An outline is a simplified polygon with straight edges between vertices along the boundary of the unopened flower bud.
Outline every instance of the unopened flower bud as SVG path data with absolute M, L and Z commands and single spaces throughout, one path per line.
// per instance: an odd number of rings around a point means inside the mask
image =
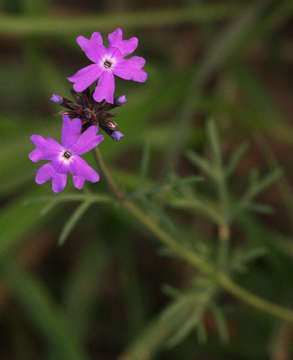
M 111 135 L 112 138 L 116 141 L 120 141 L 120 139 L 124 137 L 124 134 L 119 131 L 113 131 Z
M 62 104 L 63 100 L 63 98 L 59 95 L 53 93 L 50 99 L 50 101 L 59 105 Z
M 120 96 L 115 99 L 115 105 L 118 105 L 119 106 L 124 104 L 127 103 L 127 97 L 124 95 Z
M 107 121 L 106 125 L 109 129 L 114 130 L 117 126 L 117 124 L 113 121 Z

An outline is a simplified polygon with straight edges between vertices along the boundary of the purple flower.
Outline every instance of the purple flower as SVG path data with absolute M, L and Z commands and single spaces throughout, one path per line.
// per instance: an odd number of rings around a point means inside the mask
M 118 105 L 119 106 L 127 103 L 127 99 L 126 95 L 122 95 L 115 99 L 115 105 Z
M 116 141 L 120 141 L 120 139 L 124 137 L 124 134 L 119 131 L 113 131 L 110 136 Z
M 135 36 L 127 40 L 122 40 L 122 30 L 119 28 L 108 35 L 109 44 L 108 48 L 104 47 L 102 38 L 99 32 L 94 32 L 89 40 L 82 36 L 77 37 L 77 42 L 86 55 L 94 64 L 89 65 L 79 71 L 67 79 L 74 83 L 73 89 L 78 92 L 82 92 L 97 80 L 99 81 L 92 96 L 96 102 L 101 102 L 105 100 L 109 103 L 113 104 L 114 100 L 113 98 L 115 86 L 114 75 L 126 80 L 131 80 L 139 82 L 145 82 L 147 78 L 147 73 L 141 69 L 145 64 L 145 59 L 141 57 L 135 56 L 125 59 L 125 57 L 133 52 L 137 48 L 138 40 Z
M 49 160 L 50 162 L 40 167 L 37 172 L 35 180 L 37 184 L 42 184 L 52 179 L 52 190 L 57 193 L 60 192 L 65 188 L 67 180 L 67 173 L 71 173 L 73 177 L 73 184 L 78 189 L 82 189 L 85 181 L 95 182 L 99 181 L 99 175 L 94 169 L 90 167 L 84 159 L 79 156 L 89 151 L 97 146 L 104 139 L 104 135 L 96 135 L 99 129 L 95 126 L 91 126 L 81 134 L 81 128 L 82 124 L 80 119 L 75 118 L 71 121 L 67 115 L 63 115 L 62 141 L 62 145 L 52 138 L 45 138 L 39 135 L 32 135 L 30 138 L 36 147 L 29 155 L 30 160 L 34 162 L 38 162 L 42 160 Z
M 63 100 L 63 99 L 60 95 L 56 94 L 53 93 L 51 96 L 50 101 L 59 105 L 62 104 Z

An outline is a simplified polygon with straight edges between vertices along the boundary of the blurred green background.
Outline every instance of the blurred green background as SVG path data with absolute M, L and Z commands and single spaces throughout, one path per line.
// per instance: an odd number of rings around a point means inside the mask
M 224 293 L 217 300 L 225 314 L 229 341 L 220 341 L 214 317 L 207 311 L 203 318 L 207 341 L 192 331 L 173 348 L 167 340 L 185 323 L 187 314 L 162 317 L 172 300 L 162 289 L 166 283 L 178 289 L 186 289 L 197 273 L 180 260 L 164 256 L 153 237 L 129 218 L 123 209 L 102 203 L 93 205 L 70 234 L 64 246 L 57 248 L 57 241 L 64 225 L 77 206 L 76 202 L 62 200 L 49 209 L 45 201 L 35 201 L 41 196 L 52 196 L 49 183 L 40 187 L 34 183 L 34 177 L 38 166 L 29 161 L 27 154 L 34 148 L 28 137 L 33 133 L 59 138 L 61 129 L 60 107 L 48 102 L 52 92 L 69 97 L 71 85 L 65 78 L 89 63 L 74 40 L 79 35 L 89 36 L 93 31 L 100 31 L 104 37 L 118 27 L 123 28 L 125 37 L 139 36 L 140 41 L 136 55 L 146 57 L 149 79 L 145 84 L 116 80 L 116 95 L 126 94 L 129 102 L 117 111 L 116 119 L 126 137 L 116 144 L 109 137 L 101 144 L 100 149 L 116 180 L 126 191 L 134 191 L 139 182 L 140 162 L 145 142 L 150 146 L 149 182 L 159 183 L 170 165 L 181 176 L 202 174 L 185 156 L 188 149 L 209 157 L 205 127 L 206 120 L 213 117 L 219 130 L 224 157 L 233 154 L 240 143 L 248 141 L 249 147 L 230 183 L 230 192 L 235 199 L 245 190 L 248 174 L 257 167 L 263 173 L 280 166 L 284 172 L 281 179 L 259 196 L 261 202 L 273 206 L 273 214 L 249 214 L 240 218 L 232 227 L 231 239 L 234 249 L 244 246 L 265 248 L 265 255 L 251 263 L 247 273 L 235 275 L 237 282 L 266 298 L 290 308 L 293 298 L 293 196 L 291 187 L 293 130 L 292 120 L 293 72 L 293 0 L 259 1 L 150 0 L 146 1 L 122 0 L 95 1 L 67 0 L 1 0 L 0 5 L 0 247 L 0 358 L 12 360 L 54 359 L 83 360 L 89 359 L 110 360 L 184 359 L 188 360 L 253 359 L 292 360 L 293 329 L 288 324 L 250 308 Z M 179 231 L 189 231 L 193 238 L 212 243 L 217 230 L 214 225 L 194 209 L 189 211 L 174 209 L 163 203 L 164 210 L 175 223 Z M 88 191 L 108 192 L 103 177 L 100 183 L 88 187 Z M 203 181 L 202 191 L 214 198 L 209 185 Z M 64 193 L 79 193 L 70 184 Z M 92 154 L 85 157 L 93 165 Z

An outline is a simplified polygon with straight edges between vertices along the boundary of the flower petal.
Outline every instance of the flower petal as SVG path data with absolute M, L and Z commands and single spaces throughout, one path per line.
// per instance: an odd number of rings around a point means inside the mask
M 77 118 L 72 119 L 71 121 L 68 115 L 63 115 L 62 118 L 63 118 L 62 137 L 62 145 L 66 148 L 71 148 L 71 147 L 77 140 L 81 132 L 81 128 L 82 124 L 81 125 L 81 120 Z
M 117 47 L 109 47 L 107 50 L 106 54 L 105 56 L 113 59 L 115 63 L 116 62 L 120 60 L 119 59 L 123 56 L 122 55 L 120 51 Z
M 57 141 L 52 138 L 45 138 L 39 135 L 31 135 L 30 140 L 35 144 L 37 149 L 42 153 L 42 160 L 52 160 L 58 156 L 59 155 L 63 148 Z
M 72 150 L 75 154 L 80 155 L 81 155 L 91 150 L 97 146 L 100 142 L 104 140 L 104 136 L 102 135 L 96 135 L 99 129 L 95 126 L 91 126 L 85 131 L 84 131 L 78 139 L 76 143 L 73 145 Z
M 49 180 L 55 175 L 55 171 L 53 169 L 50 164 L 45 164 L 39 168 L 36 175 L 35 180 L 37 184 L 43 184 Z
M 63 174 L 65 174 L 69 172 L 69 163 L 73 161 L 73 157 L 69 160 L 63 160 L 59 157 L 51 161 L 51 164 L 56 173 Z
M 67 174 L 61 174 L 55 173 L 55 174 L 52 179 L 52 188 L 53 192 L 58 193 L 64 190 L 65 187 L 67 182 Z
M 103 53 L 103 40 L 101 34 L 98 32 L 94 32 L 91 36 L 91 37 L 92 38 L 88 39 L 83 36 L 78 36 L 77 38 L 77 42 L 88 58 L 90 60 L 95 63 L 99 61 L 101 54 L 102 51 Z
M 117 76 L 126 80 L 131 80 L 139 82 L 145 82 L 147 79 L 147 73 L 141 69 L 145 64 L 145 59 L 141 57 L 134 56 L 129 59 L 125 59 L 121 61 L 114 67 L 113 72 Z
M 73 88 L 75 91 L 80 92 L 84 91 L 87 88 L 100 77 L 103 71 L 102 67 L 96 64 L 92 64 L 80 70 L 72 76 L 67 78 L 69 81 L 74 83 Z
M 98 173 L 92 168 L 89 166 L 85 160 L 78 156 L 75 156 L 69 165 L 71 174 L 75 176 L 79 176 L 83 177 L 87 180 L 94 183 L 95 182 L 99 181 L 100 178 Z
M 96 87 L 94 92 L 93 97 L 95 101 L 100 102 L 104 100 L 104 99 L 109 103 L 113 104 L 114 100 L 113 98 L 115 86 L 115 83 L 113 73 L 110 71 L 104 71 L 101 76 L 98 83 L 97 87 Z
M 35 162 L 35 163 L 40 161 L 43 160 L 43 156 L 42 152 L 38 149 L 37 148 L 33 150 L 28 156 L 31 161 Z
M 75 187 L 76 188 L 80 190 L 83 188 L 85 182 L 85 178 L 80 176 L 73 176 L 73 183 Z
M 138 44 L 138 40 L 135 36 L 127 40 L 122 40 L 122 30 L 119 28 L 114 31 L 108 35 L 109 46 L 118 48 L 123 56 L 126 56 L 132 53 L 137 48 Z

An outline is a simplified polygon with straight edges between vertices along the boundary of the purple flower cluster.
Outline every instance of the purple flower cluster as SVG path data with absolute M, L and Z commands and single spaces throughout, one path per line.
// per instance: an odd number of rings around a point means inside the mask
M 104 135 L 97 135 L 100 128 L 118 142 L 125 135 L 117 129 L 117 124 L 111 119 L 114 115 L 109 112 L 114 108 L 127 103 L 125 94 L 114 99 L 115 84 L 114 75 L 126 80 L 132 80 L 138 82 L 145 82 L 148 74 L 142 69 L 145 64 L 145 59 L 137 56 L 127 57 L 137 48 L 138 40 L 135 36 L 127 40 L 122 40 L 122 30 L 119 28 L 108 35 L 109 47 L 105 48 L 101 34 L 95 31 L 89 39 L 79 35 L 77 42 L 86 55 L 93 63 L 80 70 L 67 79 L 74 84 L 72 92 L 75 102 L 53 93 L 50 99 L 53 103 L 63 106 L 67 109 L 63 114 L 62 140 L 60 144 L 52 138 L 45 138 L 39 135 L 32 135 L 30 139 L 36 147 L 29 155 L 30 160 L 34 162 L 45 160 L 49 162 L 41 166 L 37 172 L 35 180 L 38 185 L 51 180 L 52 184 L 52 190 L 57 193 L 62 191 L 66 187 L 68 173 L 72 174 L 74 187 L 81 190 L 86 180 L 93 183 L 99 181 L 99 174 L 80 156 L 98 146 L 104 139 Z M 98 80 L 98 84 L 93 91 L 89 87 Z

